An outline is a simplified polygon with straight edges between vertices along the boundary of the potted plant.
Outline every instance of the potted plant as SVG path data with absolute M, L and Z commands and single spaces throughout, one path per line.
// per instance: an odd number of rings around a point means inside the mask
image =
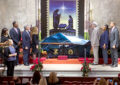
M 83 72 L 82 76 L 84 77 L 88 77 L 88 74 L 91 70 L 90 66 L 89 68 L 89 63 L 85 62 L 82 64 L 81 71 Z

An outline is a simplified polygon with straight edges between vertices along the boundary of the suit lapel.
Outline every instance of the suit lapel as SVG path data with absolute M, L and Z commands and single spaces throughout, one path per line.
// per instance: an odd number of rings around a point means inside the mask
M 25 31 L 27 35 L 28 38 L 30 38 L 30 34 L 29 36 L 28 32 Z
M 16 32 L 14 28 L 13 27 L 14 33 L 18 35 L 19 33 L 18 29 L 17 28 L 18 33 Z

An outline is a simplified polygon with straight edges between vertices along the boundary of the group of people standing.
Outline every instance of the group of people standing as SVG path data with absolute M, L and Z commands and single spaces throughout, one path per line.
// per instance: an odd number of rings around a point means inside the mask
M 110 29 L 109 26 L 107 24 L 102 27 L 102 33 L 100 33 L 100 30 L 97 23 L 95 22 L 93 22 L 92 25 L 93 30 L 91 36 L 91 43 L 93 51 L 94 59 L 93 65 L 95 65 L 99 63 L 99 59 L 98 58 L 99 54 L 98 53 L 99 49 L 99 45 L 102 50 L 102 54 L 104 61 L 104 65 L 107 65 L 108 63 L 108 55 L 107 51 L 109 46 L 110 46 L 111 54 L 112 63 L 111 64 L 112 67 L 117 67 L 118 65 L 118 54 L 119 38 L 119 33 L 118 28 L 117 28 L 115 23 L 113 22 L 110 23 Z
M 14 66 L 19 64 L 19 50 L 22 45 L 23 51 L 23 61 L 24 65 L 28 66 L 29 64 L 29 59 L 30 49 L 32 46 L 33 58 L 34 59 L 35 59 L 38 52 L 39 44 L 39 36 L 38 29 L 39 28 L 35 27 L 30 28 L 30 26 L 26 25 L 23 32 L 21 32 L 16 21 L 14 21 L 13 24 L 13 28 L 11 28 L 9 32 L 7 28 L 3 28 L 2 30 L 1 37 L 1 42 L 3 43 L 7 41 L 8 43 L 8 47 L 6 47 L 4 51 L 4 55 L 6 58 L 7 72 L 7 76 L 13 76 L 14 70 Z M 98 56 L 99 45 L 102 50 L 102 53 L 104 61 L 104 65 L 108 64 L 108 57 L 107 50 L 109 46 L 109 42 L 110 43 L 111 55 L 112 62 L 111 66 L 113 67 L 117 67 L 118 65 L 118 55 L 119 37 L 119 33 L 118 28 L 117 28 L 115 23 L 113 22 L 110 23 L 110 26 L 111 30 L 109 30 L 108 25 L 104 25 L 102 28 L 103 31 L 101 35 L 100 32 L 100 30 L 97 23 L 95 22 L 93 22 L 92 25 L 93 30 L 91 36 L 91 43 L 93 50 L 94 60 L 93 65 L 95 65 L 99 63 L 98 60 L 99 60 L 98 58 L 99 54 Z
M 36 27 L 32 27 L 31 29 L 31 27 L 27 25 L 24 27 L 24 31 L 22 33 L 20 30 L 18 26 L 18 24 L 15 20 L 13 23 L 13 28 L 9 29 L 11 30 L 9 32 L 7 28 L 3 28 L 2 30 L 1 37 L 1 41 L 2 43 L 7 42 L 8 42 L 8 47 L 5 47 L 4 51 L 4 55 L 7 67 L 7 76 L 13 76 L 14 71 L 14 67 L 15 65 L 19 65 L 19 53 L 20 51 L 19 50 L 21 46 L 23 49 L 23 61 L 24 65 L 28 66 L 29 64 L 29 58 L 30 52 L 30 48 L 32 48 L 33 58 L 34 59 L 36 58 L 38 51 L 38 49 L 39 45 L 38 47 L 39 42 L 38 33 L 38 28 Z

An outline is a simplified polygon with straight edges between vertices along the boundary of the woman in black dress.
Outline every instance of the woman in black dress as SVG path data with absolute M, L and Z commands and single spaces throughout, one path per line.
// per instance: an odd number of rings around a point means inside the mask
M 38 53 L 38 49 L 39 41 L 38 32 L 38 28 L 37 27 L 33 27 L 31 32 L 33 33 L 31 33 L 32 37 L 32 49 L 33 55 L 33 59 L 36 59 L 36 57 Z
M 3 28 L 1 34 L 1 43 L 5 43 L 5 42 L 9 40 L 7 39 L 11 39 L 10 38 L 8 34 L 8 29 L 7 28 Z M 4 55 L 4 48 L 0 48 L 0 57 L 1 55 L 4 60 L 3 62 L 6 66 L 6 57 Z
M 1 41 L 2 43 L 8 40 L 9 38 L 10 40 L 10 38 L 8 34 L 8 29 L 7 28 L 3 28 L 1 34 Z

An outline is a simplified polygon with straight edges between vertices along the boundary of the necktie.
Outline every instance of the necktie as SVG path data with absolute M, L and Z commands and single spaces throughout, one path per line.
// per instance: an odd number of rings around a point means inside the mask
M 27 32 L 30 38 L 30 32 L 28 30 Z
M 18 31 L 16 27 L 15 30 L 18 35 Z
M 114 28 L 113 29 L 112 27 L 111 32 L 113 32 Z

